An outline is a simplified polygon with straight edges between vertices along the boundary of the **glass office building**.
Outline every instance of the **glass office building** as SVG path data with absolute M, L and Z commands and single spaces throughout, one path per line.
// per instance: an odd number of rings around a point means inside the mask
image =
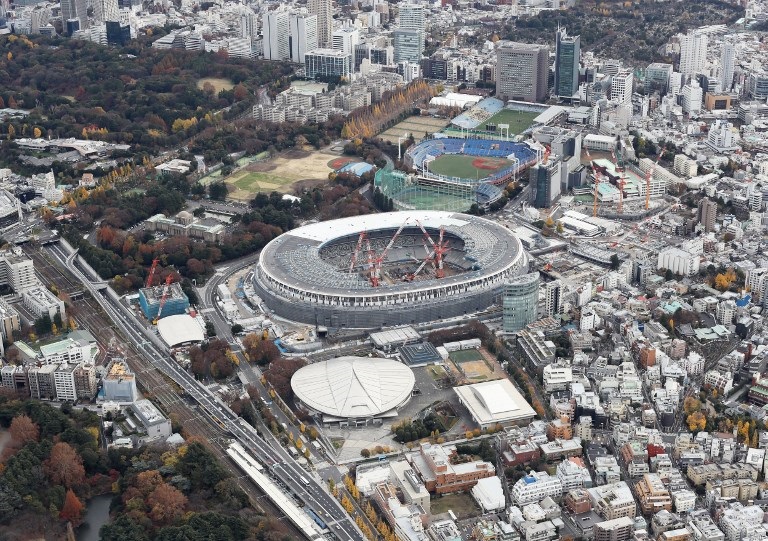
M 508 332 L 518 332 L 537 320 L 540 277 L 538 271 L 514 278 L 507 283 L 504 290 L 503 303 L 503 331 Z

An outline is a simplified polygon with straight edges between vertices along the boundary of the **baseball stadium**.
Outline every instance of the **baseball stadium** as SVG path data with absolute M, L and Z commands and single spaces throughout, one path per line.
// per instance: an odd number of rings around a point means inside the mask
M 480 217 L 441 211 L 404 211 L 352 217 L 305 225 L 273 239 L 262 251 L 252 279 L 256 292 L 277 317 L 332 328 L 369 328 L 425 322 L 458 317 L 482 311 L 497 303 L 508 278 L 522 273 L 528 262 L 520 240 L 505 227 Z

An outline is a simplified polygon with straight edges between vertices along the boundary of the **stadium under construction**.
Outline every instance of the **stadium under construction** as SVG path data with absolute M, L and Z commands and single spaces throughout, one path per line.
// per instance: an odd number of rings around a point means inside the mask
M 482 311 L 498 302 L 506 279 L 526 271 L 528 261 L 520 240 L 504 226 L 479 217 L 442 211 L 405 211 L 359 216 L 306 225 L 274 238 L 262 251 L 253 279 L 254 289 L 276 316 L 290 320 L 334 328 L 367 328 L 424 322 L 452 318 Z

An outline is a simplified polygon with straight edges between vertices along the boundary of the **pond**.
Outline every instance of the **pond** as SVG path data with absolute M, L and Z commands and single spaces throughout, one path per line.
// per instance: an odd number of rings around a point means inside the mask
M 83 524 L 77 528 L 75 533 L 77 541 L 99 541 L 99 531 L 101 527 L 109 522 L 109 511 L 112 498 L 111 493 L 92 497 L 87 503 L 86 513 Z

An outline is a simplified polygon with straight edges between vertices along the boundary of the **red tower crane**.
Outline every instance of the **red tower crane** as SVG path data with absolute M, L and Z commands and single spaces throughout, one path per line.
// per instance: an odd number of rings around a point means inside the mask
M 384 249 L 379 256 L 374 259 L 374 272 L 376 280 L 376 287 L 381 279 L 381 266 L 386 256 L 405 227 L 408 222 L 410 218 L 406 218 L 406 219 L 399 228 Z
M 619 166 L 616 156 L 615 151 L 612 150 L 611 153 L 613 162 L 616 167 L 616 170 L 622 174 L 618 183 L 619 191 L 618 212 L 623 214 L 623 208 L 624 190 L 626 181 L 625 174 L 625 168 Z
M 165 284 L 163 290 L 162 296 L 159 304 L 158 313 L 155 319 L 155 323 L 161 318 L 162 312 L 165 304 L 167 300 L 168 294 L 170 290 L 170 285 L 172 281 L 172 274 L 169 274 L 166 278 Z
M 435 274 L 437 278 L 444 278 L 444 273 L 443 262 L 444 256 L 449 250 L 447 241 L 444 241 L 444 226 L 440 226 L 440 232 L 438 242 L 436 244 L 420 222 L 417 219 L 416 222 L 423 233 L 426 241 L 431 245 L 436 265 L 436 269 Z
M 154 258 L 156 259 L 153 259 L 152 263 L 146 282 L 145 287 L 147 288 L 151 287 L 155 272 L 159 262 L 159 258 Z
M 356 247 L 352 255 L 348 272 L 352 273 L 357 262 L 358 255 L 361 249 L 362 245 L 366 238 L 367 233 L 364 231 L 360 233 Z

